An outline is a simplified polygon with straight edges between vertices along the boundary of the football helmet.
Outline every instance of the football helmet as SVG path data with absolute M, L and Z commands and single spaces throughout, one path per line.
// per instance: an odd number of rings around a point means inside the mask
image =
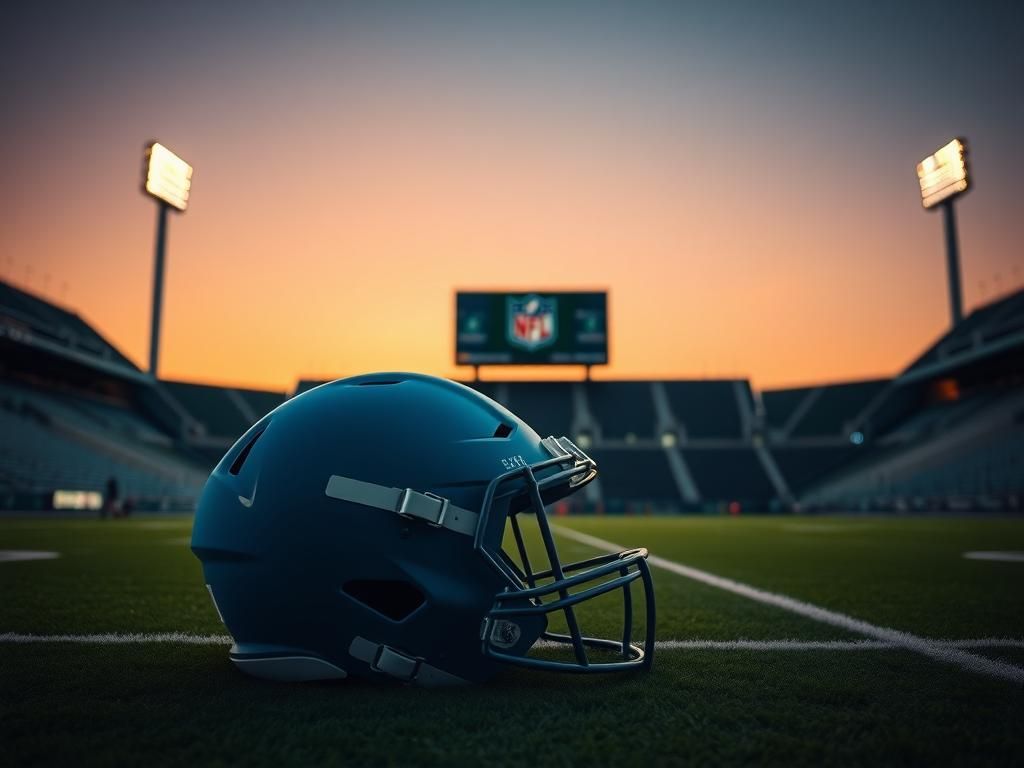
M 217 464 L 198 503 L 191 544 L 218 612 L 234 641 L 229 657 L 243 672 L 279 680 L 314 680 L 357 676 L 430 685 L 485 681 L 506 664 L 573 672 L 600 672 L 650 668 L 654 657 L 655 602 L 646 549 L 634 549 L 571 563 L 561 563 L 544 507 L 577 491 L 597 476 L 596 463 L 566 437 L 542 437 L 507 409 L 473 389 L 445 379 L 410 373 L 379 373 L 329 382 L 287 401 L 251 427 Z M 581 603 L 621 589 L 624 607 L 622 632 L 612 639 L 583 635 L 576 614 Z M 646 616 L 643 645 L 633 643 L 633 584 L 641 582 Z M 548 618 L 561 615 L 562 632 L 548 631 Z M 537 524 L 524 533 L 525 516 L 534 516 Z

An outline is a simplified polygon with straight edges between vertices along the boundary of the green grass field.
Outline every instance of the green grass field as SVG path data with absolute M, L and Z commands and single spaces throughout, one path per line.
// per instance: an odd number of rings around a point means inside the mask
M 0 550 L 59 551 L 58 559 L 0 563 L 0 738 L 4 765 L 125 764 L 563 765 L 756 763 L 1017 764 L 1024 762 L 1024 563 L 964 559 L 964 551 L 1024 551 L 1024 519 L 837 517 L 745 518 L 562 518 L 559 525 L 625 546 L 647 546 L 656 556 L 871 624 L 911 634 L 929 648 L 883 644 L 874 637 L 656 567 L 659 641 L 712 641 L 706 646 L 664 642 L 651 674 L 604 677 L 569 677 L 512 669 L 480 688 L 425 690 L 363 683 L 271 684 L 245 677 L 228 662 L 226 645 L 217 642 L 15 642 L 15 635 L 179 632 L 206 636 L 224 634 L 188 546 L 191 518 L 149 517 L 123 521 L 0 519 Z M 599 629 L 615 627 L 621 605 L 613 599 L 587 617 Z M 558 540 L 563 560 L 595 554 L 596 550 L 564 535 Z M 970 655 L 967 666 L 929 651 L 940 646 Z M 812 645 L 750 643 L 738 649 L 727 641 L 813 641 Z M 981 669 L 987 658 L 1001 663 L 996 674 Z

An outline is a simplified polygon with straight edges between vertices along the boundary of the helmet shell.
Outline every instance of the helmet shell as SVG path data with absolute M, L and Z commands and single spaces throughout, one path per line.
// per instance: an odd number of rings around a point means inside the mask
M 293 398 L 260 420 L 229 450 L 211 474 L 197 507 L 191 544 L 221 615 L 236 643 L 234 654 L 302 655 L 320 658 L 347 674 L 371 675 L 370 665 L 349 655 L 350 642 L 358 636 L 394 648 L 461 679 L 479 682 L 493 675 L 499 663 L 481 654 L 480 622 L 508 582 L 474 548 L 474 537 L 404 518 L 393 512 L 329 497 L 324 492 L 332 474 L 385 486 L 434 493 L 465 509 L 479 512 L 487 485 L 512 465 L 531 464 L 549 458 L 536 432 L 505 408 L 474 390 L 446 379 L 407 373 L 381 373 L 334 381 Z M 500 549 L 509 500 L 503 514 L 490 515 L 493 523 L 483 534 L 483 546 Z M 523 652 L 545 628 L 542 623 L 524 629 Z

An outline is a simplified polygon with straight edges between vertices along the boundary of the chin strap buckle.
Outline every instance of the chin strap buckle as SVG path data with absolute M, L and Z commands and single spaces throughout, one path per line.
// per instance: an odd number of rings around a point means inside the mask
M 407 487 L 402 492 L 397 512 L 398 515 L 406 518 L 423 520 L 433 527 L 443 527 L 448 510 L 449 504 L 448 499 L 436 495 L 429 492 L 419 492 Z
M 402 681 L 407 682 L 415 679 L 420 660 L 405 655 L 385 645 L 381 645 L 371 665 L 371 669 Z
M 466 681 L 431 665 L 422 659 L 412 656 L 385 644 L 378 643 L 356 635 L 351 642 L 348 653 L 355 658 L 368 664 L 371 670 L 385 675 L 399 681 L 427 687 L 447 686 L 464 684 Z

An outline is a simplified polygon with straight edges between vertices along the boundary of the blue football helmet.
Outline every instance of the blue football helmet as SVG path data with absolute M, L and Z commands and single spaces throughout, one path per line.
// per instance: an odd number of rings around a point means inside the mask
M 656 608 L 646 549 L 636 549 L 569 564 L 560 563 L 544 507 L 575 492 L 597 476 L 596 463 L 565 437 L 541 439 L 526 423 L 481 393 L 446 379 L 407 373 L 380 373 L 334 381 L 295 397 L 261 419 L 229 450 L 212 473 L 197 507 L 191 545 L 202 566 L 207 588 L 234 642 L 229 657 L 241 670 L 261 678 L 297 681 L 356 676 L 431 685 L 488 680 L 505 664 L 577 673 L 651 668 Z M 623 633 L 612 640 L 581 634 L 575 606 L 616 589 L 624 593 Z M 546 564 L 535 571 L 519 517 L 535 514 Z M 646 618 L 644 646 L 633 644 L 632 582 L 642 581 Z M 563 613 L 568 634 L 548 631 L 548 615 Z M 502 548 L 506 541 L 517 557 Z

